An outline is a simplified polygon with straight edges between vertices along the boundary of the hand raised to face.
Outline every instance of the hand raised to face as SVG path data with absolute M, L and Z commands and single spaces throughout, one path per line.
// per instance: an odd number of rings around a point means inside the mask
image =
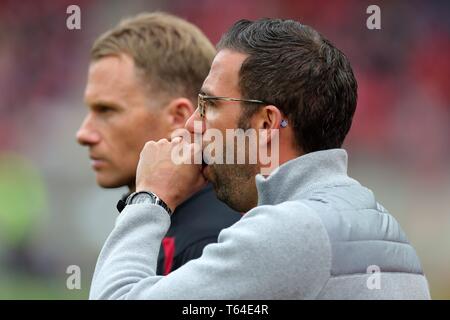
M 170 141 L 166 139 L 162 139 L 156 142 L 154 141 L 147 142 L 141 152 L 136 175 L 136 191 L 150 191 L 154 193 L 164 201 L 172 211 L 180 204 L 186 200 L 195 193 L 202 189 L 207 183 L 202 173 L 202 164 L 196 164 L 192 161 L 197 154 L 202 152 L 201 147 L 197 144 L 184 142 L 179 136 Z M 174 161 L 173 157 L 174 149 L 181 147 L 188 151 L 182 156 L 189 157 L 189 159 Z

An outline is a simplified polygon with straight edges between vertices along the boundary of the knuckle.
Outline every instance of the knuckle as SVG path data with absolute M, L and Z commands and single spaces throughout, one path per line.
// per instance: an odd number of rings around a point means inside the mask
M 162 146 L 166 145 L 168 142 L 169 141 L 165 138 L 161 139 L 155 144 Z

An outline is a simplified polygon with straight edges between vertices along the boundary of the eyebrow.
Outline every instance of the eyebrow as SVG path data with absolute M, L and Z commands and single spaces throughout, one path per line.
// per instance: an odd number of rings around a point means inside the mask
M 113 108 L 117 108 L 118 109 L 123 108 L 118 104 L 110 101 L 104 100 L 98 100 L 91 103 L 87 103 L 87 101 L 85 101 L 85 105 L 89 108 L 101 107 L 102 106 Z

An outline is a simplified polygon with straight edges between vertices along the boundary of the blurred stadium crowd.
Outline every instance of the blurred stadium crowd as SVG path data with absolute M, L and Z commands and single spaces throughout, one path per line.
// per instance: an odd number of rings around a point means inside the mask
M 95 37 L 124 17 L 143 11 L 161 10 L 176 14 L 198 25 L 214 43 L 233 22 L 241 18 L 277 17 L 292 18 L 314 27 L 324 34 L 346 53 L 352 63 L 359 84 L 359 99 L 353 126 L 346 144 L 350 157 L 350 173 L 373 189 L 381 200 L 400 221 L 419 253 L 429 280 L 433 298 L 450 298 L 450 118 L 450 6 L 448 1 L 365 1 L 344 0 L 334 1 L 315 0 L 241 1 L 188 0 L 156 1 L 51 1 L 17 1 L 1 0 L 0 5 L 0 298 L 85 298 L 97 254 L 114 221 L 116 200 L 123 190 L 102 190 L 95 186 L 85 150 L 75 144 L 74 134 L 85 112 L 82 99 L 90 47 Z M 76 293 L 65 288 L 66 267 L 71 264 L 82 266 L 83 288 Z M 366 7 L 375 3 L 381 7 L 381 30 L 367 30 L 366 25 Z M 66 25 L 66 7 L 77 3 L 81 9 L 81 30 L 67 30 Z

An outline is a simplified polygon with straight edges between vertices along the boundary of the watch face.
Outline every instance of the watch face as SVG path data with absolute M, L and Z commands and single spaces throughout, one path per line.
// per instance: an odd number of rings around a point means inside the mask
M 164 202 L 151 192 L 142 191 L 133 194 L 128 197 L 126 205 L 127 204 L 138 204 L 142 203 L 151 204 L 155 204 L 160 206 L 165 210 L 166 210 L 169 215 L 169 216 L 173 213 L 170 209 Z
M 136 193 L 131 199 L 130 203 L 134 204 L 145 203 L 155 203 L 155 199 L 154 198 L 151 194 L 147 193 Z

